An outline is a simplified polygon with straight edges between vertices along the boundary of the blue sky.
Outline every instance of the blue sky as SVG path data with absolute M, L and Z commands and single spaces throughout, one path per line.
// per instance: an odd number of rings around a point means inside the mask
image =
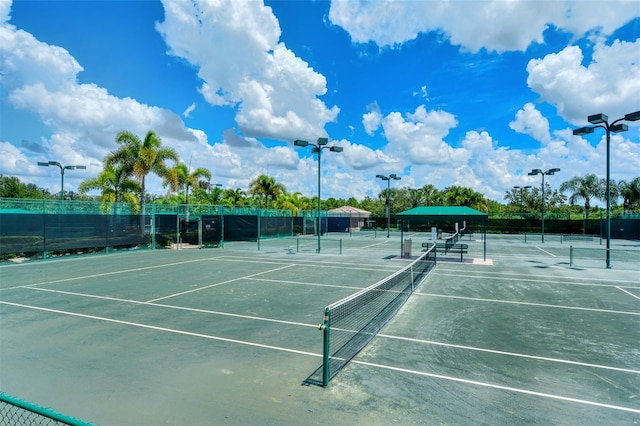
M 0 1 L 0 172 L 59 192 L 59 169 L 37 167 L 37 161 L 57 160 L 65 165 L 84 164 L 88 169 L 65 173 L 65 190 L 74 190 L 81 180 L 98 175 L 104 155 L 116 148 L 115 135 L 125 128 L 141 136 L 152 129 L 191 166 L 211 169 L 213 181 L 227 188 L 247 188 L 250 181 L 262 172 L 274 177 L 290 191 L 313 197 L 317 189 L 317 162 L 308 149 L 294 148 L 292 140 L 325 137 L 345 149 L 342 153 L 322 152 L 322 198 L 376 196 L 386 185 L 374 176 L 395 173 L 403 178 L 393 186 L 416 188 L 430 183 L 441 189 L 452 184 L 470 187 L 499 202 L 513 185 L 539 185 L 540 176 L 526 176 L 530 169 L 560 167 L 562 171 L 549 182 L 555 187 L 572 177 L 592 172 L 605 177 L 605 136 L 602 130 L 584 138 L 572 136 L 571 129 L 585 125 L 587 115 L 603 112 L 613 120 L 640 109 L 640 4 L 636 1 L 609 1 L 605 8 L 596 1 L 358 1 L 192 2 L 158 1 Z M 629 179 L 640 175 L 640 135 L 637 121 L 628 132 L 612 136 L 612 179 Z M 151 178 L 147 189 L 156 194 L 167 193 L 158 180 Z

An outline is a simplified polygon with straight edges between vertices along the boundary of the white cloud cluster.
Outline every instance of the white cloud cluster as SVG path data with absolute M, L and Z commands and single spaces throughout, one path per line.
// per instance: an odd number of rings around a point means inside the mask
M 354 0 L 332 0 L 329 16 L 331 22 L 344 28 L 349 34 L 354 42 L 361 43 L 373 42 L 382 47 L 400 45 L 417 37 L 419 33 L 439 32 L 452 43 L 472 52 L 476 52 L 483 48 L 498 52 L 524 50 L 533 43 L 543 43 L 543 32 L 551 25 L 579 36 L 591 31 L 609 35 L 632 17 L 639 15 L 637 3 L 633 1 L 616 0 L 608 1 L 605 7 L 602 3 L 589 1 L 553 1 L 523 0 L 519 1 L 499 0 L 469 1 L 441 1 L 433 0 L 420 2 L 385 0 L 376 1 Z
M 569 46 L 557 53 L 550 54 L 541 59 L 532 59 L 526 67 L 529 74 L 527 81 L 530 88 L 540 94 L 542 100 L 555 106 L 562 117 L 573 124 L 585 124 L 587 115 L 606 111 L 612 118 L 622 117 L 625 113 L 640 110 L 640 39 L 633 42 L 624 42 L 616 41 L 609 46 L 602 43 L 595 44 L 591 62 L 587 66 L 583 65 L 584 58 L 581 49 L 577 46 Z
M 191 2 L 164 1 L 165 11 L 165 21 L 157 25 L 158 31 L 163 35 L 171 54 L 185 59 L 198 70 L 198 75 L 203 81 L 201 92 L 210 105 L 230 105 L 238 107 L 236 121 L 243 134 L 254 137 L 264 137 L 292 140 L 299 138 L 311 138 L 326 134 L 323 125 L 335 120 L 340 108 L 336 106 L 329 108 L 317 97 L 326 93 L 326 79 L 279 42 L 280 26 L 270 8 L 256 1 L 209 2 L 200 0 Z
M 181 118 L 193 112 L 197 103 L 178 113 L 109 94 L 108 88 L 77 82 L 83 66 L 64 48 L 43 43 L 28 33 L 9 25 L 10 3 L 0 1 L 0 83 L 12 107 L 36 114 L 52 133 L 40 142 L 40 153 L 0 140 L 0 172 L 33 180 L 46 177 L 57 183 L 56 171 L 36 167 L 36 161 L 54 159 L 67 164 L 88 164 L 86 175 L 70 174 L 68 183 L 72 188 L 81 180 L 99 173 L 103 156 L 115 147 L 114 135 L 125 128 L 142 137 L 152 128 L 192 166 L 212 169 L 214 179 L 230 188 L 245 187 L 258 173 L 267 173 L 286 185 L 288 191 L 312 195 L 316 192 L 317 160 L 290 146 L 267 147 L 257 138 L 266 137 L 284 141 L 300 138 L 311 140 L 326 134 L 325 125 L 336 120 L 340 108 L 326 106 L 319 98 L 326 92 L 327 80 L 280 42 L 280 26 L 271 9 L 256 1 L 165 2 L 165 21 L 157 25 L 171 54 L 189 61 L 202 81 L 200 91 L 208 103 L 233 109 L 237 126 L 226 130 L 219 141 L 213 141 L 201 130 L 187 128 Z M 341 154 L 323 153 L 323 197 L 362 197 L 378 194 L 381 184 L 372 177 L 377 173 L 397 173 L 404 176 L 397 186 L 433 184 L 441 188 L 450 185 L 469 186 L 498 201 L 512 185 L 539 184 L 539 180 L 525 175 L 532 168 L 562 167 L 558 182 L 592 170 L 602 176 L 605 153 L 604 135 L 581 138 L 572 135 L 570 129 L 551 130 L 550 122 L 531 101 L 515 112 L 509 127 L 540 142 L 540 149 L 526 152 L 504 146 L 483 129 L 467 129 L 462 141 L 445 141 L 459 123 L 454 113 L 417 104 L 414 110 L 382 111 L 386 107 L 375 102 L 366 107 L 361 122 L 366 135 L 386 137 L 387 145 L 374 149 L 364 143 L 343 139 L 331 142 L 345 148 Z M 602 12 L 601 23 L 587 16 L 585 3 L 537 2 L 464 2 L 465 8 L 458 2 L 371 2 L 353 0 L 332 2 L 330 19 L 348 30 L 354 40 L 392 46 L 417 37 L 417 33 L 435 29 L 469 50 L 521 50 L 540 38 L 550 22 L 578 35 L 598 27 L 596 32 L 609 33 L 627 19 L 622 17 L 633 2 L 622 3 L 617 13 Z M 606 44 L 597 39 L 591 61 L 586 64 L 581 50 L 574 46 L 529 62 L 528 86 L 570 123 L 582 124 L 589 113 L 606 112 L 612 117 L 640 109 L 639 41 Z M 640 168 L 640 147 L 635 126 L 633 132 L 612 136 L 612 161 L 618 178 L 637 175 Z M 163 193 L 159 180 L 149 181 L 150 192 Z M 425 85 L 416 96 L 428 98 Z M 57 190 L 56 184 L 43 184 L 44 179 L 37 184 Z

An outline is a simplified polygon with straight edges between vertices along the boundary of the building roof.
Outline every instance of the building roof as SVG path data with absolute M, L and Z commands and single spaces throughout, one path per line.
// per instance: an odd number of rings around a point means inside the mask
M 436 220 L 448 220 L 455 221 L 464 220 L 472 222 L 486 222 L 488 218 L 488 214 L 465 206 L 421 206 L 396 214 L 397 217 L 415 222 L 415 221 Z
M 343 206 L 335 209 L 329 210 L 328 209 L 328 213 L 345 213 L 354 214 L 365 215 L 369 215 L 372 213 L 371 212 L 353 207 L 351 206 Z

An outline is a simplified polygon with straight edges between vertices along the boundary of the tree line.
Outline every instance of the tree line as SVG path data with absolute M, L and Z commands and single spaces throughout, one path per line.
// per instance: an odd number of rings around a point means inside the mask
M 317 206 L 317 196 L 307 197 L 299 192 L 289 193 L 284 186 L 273 178 L 263 174 L 251 181 L 248 188 L 222 189 L 220 184 L 211 183 L 212 172 L 205 168 L 191 169 L 190 165 L 184 163 L 174 149 L 162 146 L 162 140 L 152 131 L 148 131 L 143 140 L 127 130 L 116 135 L 117 149 L 107 154 L 103 161 L 103 169 L 96 177 L 85 180 L 78 186 L 78 193 L 66 192 L 63 197 L 84 200 L 98 200 L 102 202 L 120 202 L 130 204 L 133 211 L 144 214 L 146 203 L 169 204 L 200 204 L 255 207 L 290 210 L 295 217 L 300 210 L 315 210 Z M 383 189 L 376 198 L 367 197 L 360 201 L 352 197 L 347 199 L 329 198 L 321 201 L 321 210 L 328 210 L 344 206 L 351 206 L 371 212 L 374 217 L 384 217 L 388 200 L 392 214 L 420 206 L 466 206 L 492 214 L 527 214 L 540 212 L 542 204 L 542 189 L 536 186 L 528 187 L 515 187 L 505 193 L 506 204 L 487 199 L 484 195 L 470 188 L 459 186 L 451 186 L 440 190 L 429 183 L 419 188 L 399 188 Z M 592 201 L 606 199 L 606 181 L 593 174 L 588 174 L 582 177 L 577 176 L 561 184 L 559 190 L 553 190 L 546 182 L 544 193 L 544 204 L 547 211 L 564 211 L 568 214 L 584 214 L 586 219 L 593 210 Z M 640 176 L 628 181 L 610 181 L 610 197 L 612 209 L 628 211 L 640 209 Z M 39 188 L 33 184 L 24 184 L 14 177 L 0 176 L 0 197 L 44 199 L 57 197 L 47 190 Z M 163 195 L 149 194 L 146 189 L 146 177 L 151 174 L 160 177 L 167 193 Z M 97 190 L 101 194 L 95 198 L 86 194 Z

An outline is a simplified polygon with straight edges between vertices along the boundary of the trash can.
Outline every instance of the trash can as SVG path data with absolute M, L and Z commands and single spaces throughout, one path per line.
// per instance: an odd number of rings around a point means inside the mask
M 403 243 L 402 257 L 411 257 L 412 241 L 411 239 L 405 239 Z

